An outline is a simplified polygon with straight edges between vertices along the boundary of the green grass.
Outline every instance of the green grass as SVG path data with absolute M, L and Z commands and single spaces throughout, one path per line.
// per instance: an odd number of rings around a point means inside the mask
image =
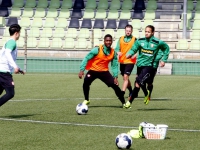
M 78 79 L 78 76 L 73 74 L 27 74 L 25 75 L 14 75 L 16 96 L 0 108 L 0 132 L 1 136 L 0 145 L 0 149 L 5 150 L 78 150 L 82 149 L 91 150 L 117 150 L 115 143 L 115 138 L 118 134 L 126 132 L 139 126 L 139 123 L 146 121 L 155 124 L 167 124 L 169 129 L 165 140 L 133 139 L 133 143 L 131 150 L 186 150 L 199 150 L 199 145 L 200 133 L 199 118 L 200 114 L 199 109 L 199 94 L 200 76 L 156 76 L 154 86 L 154 90 L 152 95 L 152 99 L 148 105 L 143 105 L 143 94 L 140 90 L 139 97 L 132 103 L 132 109 L 128 110 L 122 109 L 119 101 L 112 90 L 98 80 L 95 80 L 91 86 L 89 111 L 87 115 L 77 115 L 75 111 L 76 105 L 84 100 L 83 96 L 82 87 L 83 80 Z M 119 76 L 120 86 L 123 80 Z M 134 81 L 135 76 L 131 76 L 131 81 Z M 126 96 L 129 95 L 127 91 Z

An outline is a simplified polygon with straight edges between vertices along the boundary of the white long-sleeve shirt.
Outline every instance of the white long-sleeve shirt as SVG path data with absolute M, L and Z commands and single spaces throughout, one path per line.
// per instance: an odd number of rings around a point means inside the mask
M 18 67 L 15 61 L 16 61 L 17 57 L 17 47 L 16 42 L 15 40 L 11 38 L 12 39 L 10 39 L 6 42 L 2 48 L 2 50 L 0 52 L 0 72 L 8 72 L 12 73 L 13 72 L 13 68 L 17 68 Z

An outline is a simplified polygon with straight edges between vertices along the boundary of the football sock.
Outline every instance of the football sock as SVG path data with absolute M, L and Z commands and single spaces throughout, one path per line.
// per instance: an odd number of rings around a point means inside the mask
M 7 87 L 5 88 L 6 94 L 1 97 L 0 100 L 0 106 L 1 106 L 9 100 L 14 97 L 14 87 Z
M 83 88 L 83 89 L 85 100 L 89 100 L 89 94 L 90 86 L 86 83 L 84 81 Z
M 142 85 L 141 88 L 143 91 L 145 96 L 147 96 L 148 93 L 145 85 Z
M 112 89 L 116 92 L 115 93 L 123 105 L 124 104 L 125 104 L 124 94 L 123 96 L 121 89 L 115 84 L 114 84 L 110 87 L 112 88 L 114 88 Z
M 132 86 L 130 86 L 126 88 L 129 90 L 129 93 L 133 92 L 132 91 Z
M 153 84 L 149 85 L 148 84 L 147 88 L 150 92 L 149 97 L 151 97 L 151 95 L 153 88 Z
M 131 102 L 129 103 L 132 103 L 135 97 L 136 98 L 138 95 L 138 91 L 139 93 L 140 88 L 134 87 L 134 89 L 133 90 L 129 101 Z

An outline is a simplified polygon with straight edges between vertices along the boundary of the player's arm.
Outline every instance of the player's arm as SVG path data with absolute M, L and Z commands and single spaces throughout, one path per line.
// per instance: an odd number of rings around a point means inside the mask
M 115 50 L 117 53 L 117 57 L 119 60 L 119 58 L 122 54 L 120 51 L 120 39 L 119 39 L 116 46 Z
M 163 56 L 161 60 L 160 65 L 162 67 L 164 67 L 166 62 L 167 62 L 168 57 L 170 52 L 170 47 L 169 49 L 168 43 L 167 45 L 164 41 L 160 41 L 160 50 L 162 50 L 163 54 Z
M 118 79 L 117 81 L 118 75 L 118 64 L 117 53 L 115 52 L 113 60 L 111 62 L 111 67 L 113 74 L 115 84 L 118 85 Z
M 140 47 L 140 45 L 138 41 L 139 40 L 136 40 L 131 49 L 127 52 L 126 57 L 129 58 L 130 58 L 135 54 L 136 54 Z M 136 56 L 137 55 L 135 55 L 135 56 Z
M 78 78 L 82 78 L 84 74 L 85 68 L 89 60 L 91 59 L 98 54 L 98 48 L 100 47 L 96 47 L 92 49 L 85 57 L 82 61 L 80 67 L 80 71 L 78 76 L 80 77 Z

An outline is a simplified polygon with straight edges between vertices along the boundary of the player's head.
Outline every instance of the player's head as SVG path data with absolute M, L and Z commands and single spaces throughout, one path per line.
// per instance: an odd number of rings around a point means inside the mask
M 110 34 L 106 34 L 104 37 L 104 45 L 109 48 L 111 47 L 113 40 L 111 35 Z
M 15 39 L 18 40 L 20 36 L 20 32 L 21 28 L 18 24 L 12 24 L 9 28 L 10 37 L 11 36 L 15 36 Z
M 150 38 L 154 35 L 155 27 L 151 25 L 147 25 L 149 26 L 146 26 L 145 31 L 145 36 L 146 38 Z
M 125 26 L 125 32 L 126 36 L 128 36 L 132 35 L 133 29 L 132 25 L 129 25 L 129 24 Z

